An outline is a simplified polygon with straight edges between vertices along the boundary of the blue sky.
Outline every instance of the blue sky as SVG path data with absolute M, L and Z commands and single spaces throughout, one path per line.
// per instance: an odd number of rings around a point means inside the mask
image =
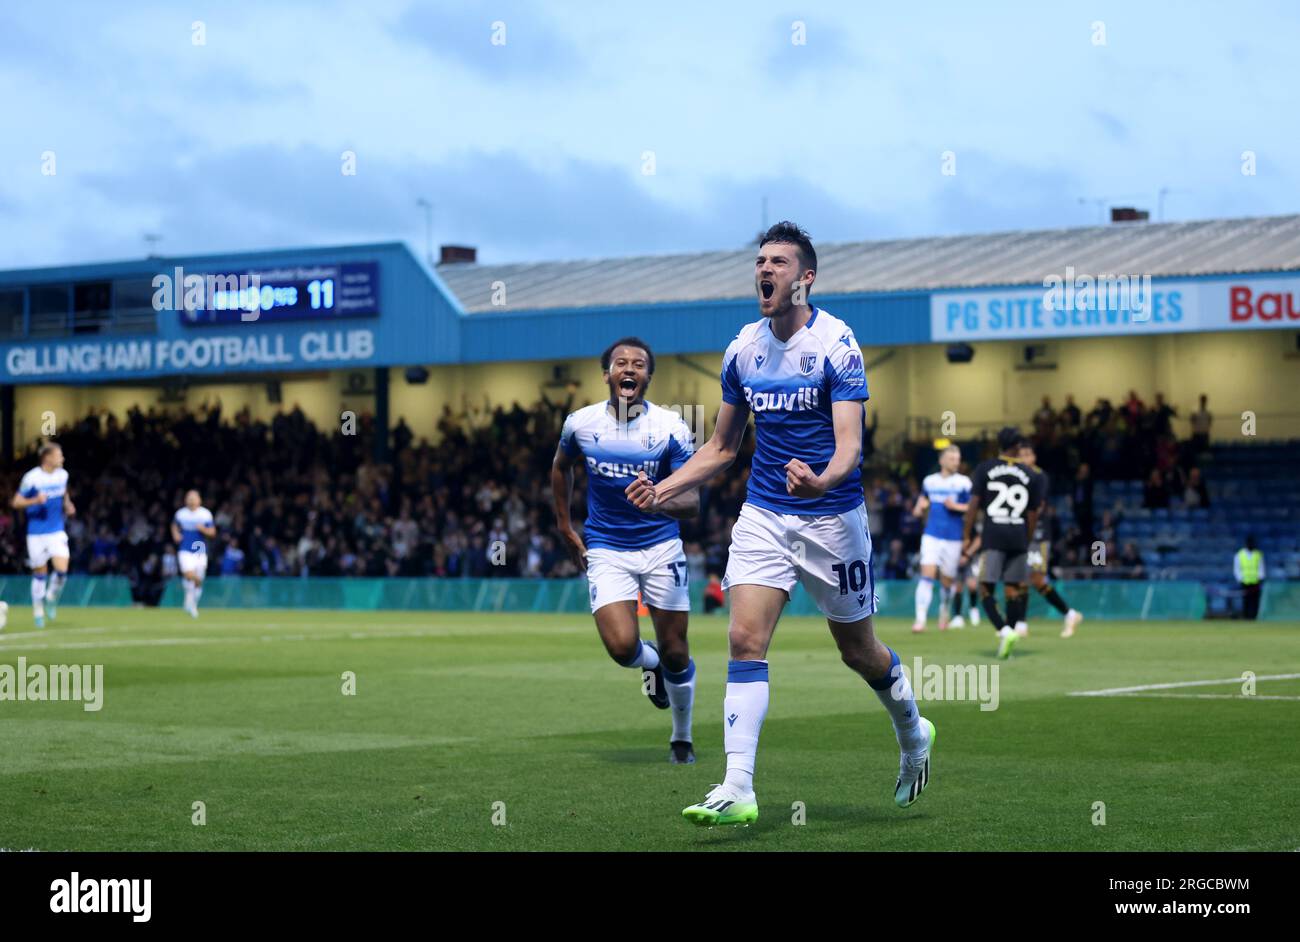
M 163 255 L 402 239 L 423 252 L 422 196 L 435 203 L 435 241 L 476 245 L 487 262 L 740 248 L 759 230 L 764 196 L 768 221 L 793 217 L 822 242 L 1089 224 L 1101 218 L 1097 200 L 1157 209 L 1157 191 L 1166 187 L 1165 218 L 1175 220 L 1300 212 L 1300 85 L 1295 72 L 1300 4 L 1111 2 L 877 3 L 407 2 L 178 2 L 68 3 L 53 1 L 0 7 L 0 269 L 145 255 L 144 232 L 160 233 Z M 1242 151 L 1255 153 L 1256 175 L 1242 175 Z M 356 154 L 356 175 L 340 173 L 345 150 Z M 492 45 L 494 22 L 505 23 L 505 45 Z M 791 43 L 796 21 L 805 24 L 806 45 Z M 943 152 L 955 154 L 955 175 L 943 174 Z M 194 44 L 194 22 L 202 22 L 205 43 Z

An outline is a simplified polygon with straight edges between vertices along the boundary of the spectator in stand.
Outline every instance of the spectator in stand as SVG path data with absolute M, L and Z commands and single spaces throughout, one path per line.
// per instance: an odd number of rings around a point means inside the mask
M 1203 393 L 1199 399 L 1199 409 L 1190 416 L 1191 435 L 1190 444 L 1191 459 L 1194 460 L 1209 449 L 1209 444 L 1213 418 L 1208 409 L 1208 397 Z
M 243 571 L 245 555 L 239 545 L 238 539 L 231 537 L 228 542 L 222 554 L 221 561 L 221 572 L 222 576 L 240 575 Z
M 1158 468 L 1153 468 L 1144 487 L 1144 493 L 1143 506 L 1149 509 L 1157 509 L 1168 508 L 1170 504 L 1170 494 L 1165 482 L 1164 476 Z
M 1183 495 L 1184 506 L 1188 508 L 1208 508 L 1210 504 L 1208 489 L 1203 479 L 1199 468 L 1193 467 L 1188 473 L 1186 485 Z
M 1050 396 L 1044 395 L 1039 408 L 1035 413 L 1032 419 L 1037 435 L 1044 437 L 1048 435 L 1056 421 L 1056 414 L 1051 405 Z
M 1123 571 L 1122 578 L 1131 579 L 1142 579 L 1146 576 L 1142 558 L 1134 542 L 1126 542 L 1117 563 Z
M 1076 522 L 1081 529 L 1083 540 L 1087 542 L 1092 542 L 1093 510 L 1093 483 L 1090 467 L 1086 462 L 1078 467 L 1073 484 L 1071 495 L 1072 507 Z
M 1062 424 L 1066 430 L 1072 432 L 1078 430 L 1081 424 L 1082 419 L 1080 410 L 1076 404 L 1072 394 L 1067 394 L 1066 399 L 1066 404 L 1062 409 L 1060 413 Z
M 725 605 L 725 596 L 720 577 L 716 570 L 709 573 L 708 580 L 704 592 L 704 612 L 709 614 Z

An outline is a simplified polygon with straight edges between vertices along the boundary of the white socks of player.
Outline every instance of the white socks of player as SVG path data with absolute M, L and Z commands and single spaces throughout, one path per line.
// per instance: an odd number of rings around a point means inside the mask
M 659 655 L 656 649 L 642 641 L 638 641 L 637 653 L 629 660 L 615 660 L 620 666 L 631 668 L 640 668 L 644 670 L 652 670 L 659 666 L 660 660 Z
M 933 596 L 934 583 L 932 579 L 921 577 L 917 583 L 915 595 L 915 620 L 918 624 L 922 624 L 927 620 L 928 612 Z
M 868 682 L 890 715 L 900 747 L 905 752 L 917 752 L 926 746 L 929 736 L 920 723 L 921 716 L 909 680 L 902 670 L 900 659 L 896 652 L 890 649 L 891 665 L 885 676 Z
M 31 596 L 34 611 L 38 614 L 43 613 L 45 599 L 47 591 L 47 577 L 43 574 L 33 574 L 31 582 Z
M 724 702 L 724 745 L 727 762 L 724 784 L 747 794 L 753 791 L 753 777 L 758 740 L 769 702 L 768 662 L 764 660 L 741 661 L 731 660 L 728 666 L 728 680 Z
M 680 672 L 675 672 L 665 668 L 663 674 L 672 716 L 672 733 L 670 741 L 675 742 L 681 741 L 692 742 L 692 718 L 695 687 L 695 665 L 693 660 L 689 660 L 686 669 Z
M 52 604 L 56 604 L 61 593 L 62 588 L 66 581 L 66 575 L 54 569 L 48 576 L 48 582 L 45 593 L 45 599 Z

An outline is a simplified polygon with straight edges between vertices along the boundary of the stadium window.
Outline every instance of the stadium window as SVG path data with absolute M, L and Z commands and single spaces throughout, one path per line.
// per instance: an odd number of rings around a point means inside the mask
M 112 329 L 116 332 L 154 332 L 157 328 L 157 313 L 153 306 L 153 297 L 155 292 L 150 279 L 132 279 L 113 282 L 113 318 Z
M 59 336 L 68 333 L 70 320 L 71 294 L 70 284 L 32 286 L 29 290 L 30 302 L 30 335 L 34 337 L 49 336 Z
M 23 308 L 23 299 L 24 293 L 21 289 L 0 291 L 0 336 L 7 338 L 15 338 L 23 336 L 24 331 Z
M 102 332 L 108 325 L 111 317 L 111 284 L 107 282 L 79 283 L 74 286 L 73 323 L 73 332 L 78 334 Z

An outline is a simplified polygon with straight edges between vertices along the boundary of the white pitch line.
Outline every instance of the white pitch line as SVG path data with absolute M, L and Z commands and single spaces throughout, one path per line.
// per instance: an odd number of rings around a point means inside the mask
M 370 632 L 340 632 L 280 635 L 242 636 L 194 636 L 175 638 L 151 638 L 74 642 L 0 645 L 0 658 L 11 652 L 20 654 L 32 651 L 57 649 L 68 650 L 83 650 L 161 646 L 196 646 L 218 644 L 243 644 L 253 641 L 268 643 L 287 641 L 383 640 L 448 637 L 447 632 L 437 627 L 405 631 L 381 630 Z M 566 633 L 576 633 L 587 629 L 570 628 L 562 630 Z
M 1216 680 L 1200 680 L 1153 684 L 1099 690 L 1070 692 L 1068 696 L 1112 696 L 1142 693 L 1147 691 L 1177 689 L 1191 687 L 1220 685 L 1232 683 L 1239 684 L 1245 682 L 1246 678 L 1239 676 Z M 1272 680 L 1285 680 L 1300 679 L 1300 672 L 1289 674 L 1265 675 L 1255 675 L 1255 681 Z
M 1236 694 L 1189 694 L 1167 693 L 1137 693 L 1115 694 L 1111 696 L 1154 699 L 1193 699 L 1216 700 L 1267 700 L 1300 701 L 1300 695 L 1258 695 Z

